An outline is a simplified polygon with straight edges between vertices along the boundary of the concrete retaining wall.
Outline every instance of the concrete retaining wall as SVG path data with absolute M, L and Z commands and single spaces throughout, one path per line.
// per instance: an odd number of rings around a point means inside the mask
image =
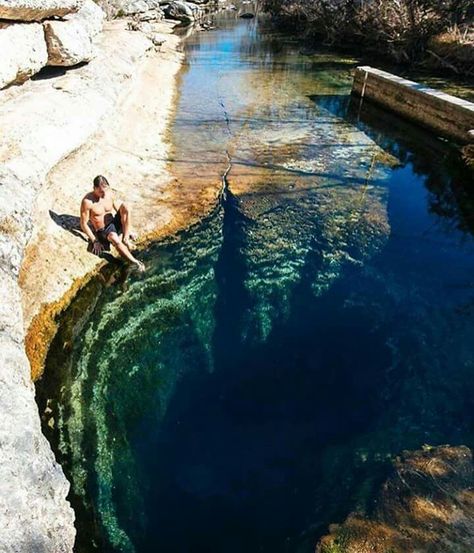
M 352 91 L 353 94 L 377 103 L 442 135 L 463 143 L 471 142 L 474 138 L 467 133 L 474 128 L 474 104 L 469 102 L 430 88 L 423 85 L 368 66 L 356 67 Z

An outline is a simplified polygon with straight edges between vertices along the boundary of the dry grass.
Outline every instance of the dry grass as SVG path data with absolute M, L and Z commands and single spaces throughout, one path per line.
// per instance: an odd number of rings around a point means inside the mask
M 12 237 L 16 236 L 21 230 L 19 223 L 11 216 L 7 215 L 0 218 L 0 234 Z
M 466 72 L 466 65 L 472 58 L 473 32 L 472 19 L 472 4 L 470 0 L 445 0 L 438 2 L 427 0 L 285 0 L 265 0 L 266 9 L 285 21 L 290 21 L 299 28 L 305 25 L 307 32 L 322 37 L 327 44 L 357 44 L 385 55 L 399 62 L 413 63 L 427 60 L 459 73 Z
M 468 167 L 474 172 L 474 144 L 467 144 L 462 150 L 462 155 L 463 159 Z

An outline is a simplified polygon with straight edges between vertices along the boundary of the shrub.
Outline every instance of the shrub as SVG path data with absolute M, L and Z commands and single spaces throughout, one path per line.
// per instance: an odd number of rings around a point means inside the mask
M 474 18 L 474 4 L 471 0 L 265 0 L 264 7 L 279 18 L 300 26 L 304 23 L 307 32 L 322 37 L 326 44 L 332 44 L 350 41 L 361 43 L 365 46 L 386 54 L 397 61 L 411 62 L 420 59 L 424 56 L 430 41 L 434 37 L 453 28 L 461 29 L 466 36 Z

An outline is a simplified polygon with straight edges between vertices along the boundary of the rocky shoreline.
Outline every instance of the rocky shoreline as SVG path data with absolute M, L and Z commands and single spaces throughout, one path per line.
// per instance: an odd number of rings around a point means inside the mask
M 79 69 L 80 73 L 66 76 L 58 80 L 57 85 L 65 98 L 64 113 L 65 121 L 73 113 L 73 121 L 85 122 L 81 115 L 87 112 L 93 132 L 88 140 L 51 168 L 36 199 L 32 235 L 25 253 L 20 276 L 23 298 L 24 325 L 25 331 L 30 328 L 26 344 L 34 379 L 40 375 L 44 356 L 54 328 L 50 326 L 55 313 L 61 310 L 80 285 L 85 277 L 105 262 L 87 252 L 86 243 L 81 239 L 77 208 L 84 194 L 90 189 L 92 180 L 96 174 L 106 174 L 117 194 L 130 204 L 134 218 L 133 224 L 139 235 L 169 222 L 171 218 L 168 208 L 160 206 L 164 188 L 171 181 L 166 168 L 167 151 L 164 137 L 167 122 L 173 106 L 174 78 L 180 67 L 182 56 L 177 50 L 179 39 L 171 33 L 172 26 L 165 23 L 158 25 L 163 42 L 158 51 L 142 33 L 127 31 L 127 21 L 111 22 L 104 32 L 101 53 L 86 67 Z M 74 124 L 67 123 L 70 132 L 77 131 Z M 61 251 L 61 264 L 56 261 L 57 253 Z
M 71 552 L 75 541 L 74 514 L 67 500 L 69 485 L 41 430 L 32 376 L 39 376 L 47 346 L 54 332 L 54 317 L 70 300 L 80 286 L 106 262 L 87 252 L 86 244 L 78 232 L 77 206 L 97 173 L 107 174 L 118 194 L 127 199 L 135 215 L 134 226 L 140 236 L 173 230 L 183 223 L 162 200 L 169 194 L 167 187 L 174 182 L 167 169 L 166 128 L 173 110 L 177 79 L 183 56 L 179 49 L 180 40 L 172 31 L 177 22 L 165 21 L 159 14 L 142 28 L 138 17 L 127 17 L 105 23 L 103 31 L 94 33 L 93 50 L 87 65 L 76 66 L 70 71 L 54 70 L 36 79 L 0 91 L 0 120 L 2 128 L 0 183 L 0 259 L 2 301 L 0 309 L 1 392 L 2 416 L 0 426 L 0 552 Z M 10 82 L 20 83 L 33 74 L 34 70 L 22 73 Z M 94 10 L 102 27 L 103 12 L 94 5 Z M 53 23 L 66 23 L 53 16 Z M 25 355 L 25 342 L 30 358 Z M 146 203 L 144 210 L 136 209 Z M 138 5 L 141 14 L 147 13 Z
M 199 10 L 180 1 L 167 3 L 163 11 L 163 2 L 138 0 L 119 8 L 110 0 L 103 0 L 99 3 L 107 14 L 128 16 L 103 24 L 103 15 L 91 7 L 97 26 L 91 24 L 85 48 L 56 50 L 40 48 L 42 61 L 25 71 L 20 64 L 0 85 L 26 83 L 0 90 L 0 120 L 3 140 L 0 146 L 0 287 L 2 298 L 0 309 L 0 403 L 2 411 L 0 426 L 0 552 L 72 552 L 75 538 L 74 513 L 66 499 L 70 486 L 41 431 L 33 381 L 40 376 L 49 344 L 56 331 L 55 317 L 67 306 L 79 288 L 107 262 L 89 253 L 79 231 L 78 206 L 96 174 L 106 174 L 118 195 L 128 201 L 142 245 L 151 239 L 171 234 L 191 224 L 217 202 L 221 182 L 210 182 L 207 174 L 189 189 L 182 186 L 180 175 L 171 171 L 167 126 L 173 114 L 179 73 L 183 59 L 179 38 L 172 32 L 176 22 L 163 19 L 164 15 L 187 23 L 197 19 Z M 417 545 L 420 551 L 438 551 L 439 536 L 444 536 L 443 551 L 470 551 L 474 546 L 472 453 L 466 447 L 440 447 L 407 453 L 395 462 L 394 473 L 383 487 L 375 513 L 351 515 L 343 525 L 330 527 L 330 534 L 322 539 L 317 550 L 323 553 L 379 551 L 402 552 Z M 0 40 L 24 25 L 29 28 L 54 27 L 64 23 L 57 12 L 48 13 L 51 23 L 37 22 L 38 14 L 33 9 L 32 23 L 0 24 Z M 48 0 L 53 8 L 68 3 L 81 28 L 86 18 L 78 14 L 80 5 L 72 1 Z M 48 63 L 58 68 L 40 75 L 34 80 L 26 80 Z M 12 0 L 0 0 L 0 16 L 6 17 L 5 5 Z
M 381 488 L 372 513 L 352 513 L 342 524 L 330 526 L 330 533 L 322 538 L 316 548 L 316 553 L 404 553 L 410 551 L 429 553 L 447 552 L 470 553 L 474 547 L 474 467 L 471 449 L 464 447 L 443 446 L 433 447 L 425 446 L 422 450 L 404 452 L 394 460 L 392 472 Z

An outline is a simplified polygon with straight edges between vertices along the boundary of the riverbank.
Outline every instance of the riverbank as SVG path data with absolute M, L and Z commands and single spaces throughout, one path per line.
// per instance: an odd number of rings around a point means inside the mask
M 113 75 L 107 78 L 107 87 L 116 86 L 119 93 L 116 110 L 103 121 L 91 140 L 56 165 L 49 173 L 37 199 L 33 216 L 33 230 L 22 265 L 20 276 L 27 355 L 31 364 L 33 381 L 41 376 L 48 347 L 56 331 L 55 316 L 64 309 L 81 286 L 106 262 L 86 251 L 86 244 L 81 236 L 77 208 L 90 187 L 95 174 L 107 175 L 117 196 L 125 200 L 131 209 L 134 230 L 142 246 L 151 240 L 171 234 L 191 224 L 214 204 L 217 198 L 218 186 L 201 183 L 189 193 L 180 186 L 181 179 L 170 172 L 169 162 L 170 148 L 166 134 L 167 124 L 173 112 L 176 86 L 169 86 L 178 74 L 183 58 L 178 50 L 179 38 L 171 32 L 173 24 L 163 23 L 160 29 L 164 41 L 159 50 L 150 47 L 150 43 L 138 32 L 137 48 L 143 51 L 139 67 L 131 74 L 137 53 L 131 53 L 130 67 L 113 69 Z M 110 71 L 109 60 L 118 59 L 118 51 L 130 50 L 128 43 L 130 35 L 125 21 L 118 21 L 110 26 L 111 40 L 106 42 L 101 58 L 92 63 L 85 69 L 94 83 L 94 76 Z M 67 90 L 69 85 L 67 81 L 58 85 Z M 93 84 L 89 94 L 97 94 Z M 57 263 L 57 254 L 60 250 L 61 263 Z
M 93 316 L 105 318 L 84 344 L 79 317 L 71 317 L 72 341 L 56 339 L 65 357 L 76 347 L 89 365 L 69 387 L 61 383 L 47 393 L 41 411 L 46 429 L 65 431 L 73 446 L 79 482 L 85 477 L 84 464 L 95 465 L 104 521 L 113 525 L 116 497 L 125 497 L 126 521 L 139 521 L 142 512 L 151 518 L 150 534 L 166 546 L 166 529 L 176 529 L 190 540 L 194 523 L 199 534 L 222 539 L 222 550 L 230 535 L 213 512 L 187 503 L 190 491 L 213 498 L 216 488 L 245 490 L 246 475 L 232 474 L 235 461 L 265 484 L 259 513 L 267 514 L 269 504 L 283 507 L 279 526 L 285 530 L 289 510 L 295 513 L 297 536 L 306 520 L 304 496 L 284 496 L 295 476 L 291 463 L 304 460 L 298 488 L 311 491 L 307 506 L 314 520 L 315 470 L 328 435 L 341 437 L 346 448 L 349 423 L 357 412 L 354 434 L 362 432 L 371 419 L 379 422 L 384 441 L 396 424 L 401 426 L 389 447 L 398 452 L 405 444 L 411 416 L 422 429 L 444 428 L 448 437 L 424 433 L 421 438 L 435 443 L 464 442 L 458 426 L 470 424 L 467 397 L 473 397 L 464 373 L 470 371 L 467 329 L 468 293 L 464 294 L 466 245 L 451 228 L 449 240 L 440 230 L 443 220 L 426 214 L 426 195 L 439 212 L 448 205 L 450 225 L 456 227 L 450 181 L 439 178 L 443 154 L 426 156 L 394 138 L 398 128 L 365 125 L 362 110 L 359 128 L 345 119 L 344 105 L 349 74 L 344 60 L 322 59 L 311 65 L 293 53 L 278 59 L 272 49 L 242 48 L 242 35 L 234 43 L 225 34 L 202 78 L 184 78 L 183 102 L 177 110 L 174 148 L 167 142 L 166 123 L 173 112 L 176 83 L 182 57 L 170 29 L 159 52 L 143 35 L 129 32 L 122 21 L 107 26 L 99 57 L 89 65 L 6 93 L 4 116 L 10 135 L 4 155 L 11 171 L 5 178 L 6 199 L 17 201 L 2 229 L 12 238 L 5 247 L 8 301 L 2 321 L 6 330 L 16 320 L 12 359 L 5 363 L 5 378 L 14 382 L 0 399 L 6 407 L 5 436 L 17 441 L 8 448 L 3 478 L 12 488 L 2 490 L 2 499 L 24 494 L 17 534 L 4 532 L 1 538 L 23 550 L 70 551 L 74 537 L 72 512 L 64 499 L 69 487 L 40 432 L 22 339 L 29 326 L 30 358 L 38 368 L 55 327 L 55 316 L 103 262 L 89 253 L 78 233 L 77 207 L 96 173 L 107 174 L 118 194 L 130 202 L 142 241 L 185 227 L 216 201 L 223 169 L 232 160 L 222 252 L 217 246 L 222 228 L 203 227 L 207 234 L 190 233 L 179 241 L 188 253 L 147 252 L 150 270 L 144 277 L 132 275 L 122 290 L 110 286 Z M 216 343 L 221 350 L 205 374 L 212 378 L 227 374 L 229 356 L 235 368 L 236 385 L 198 383 L 195 405 L 184 386 L 183 407 L 176 423 L 171 418 L 169 435 L 182 450 L 175 462 L 166 450 L 142 439 L 153 428 L 168 388 L 187 366 L 207 360 Z M 169 502 L 159 489 L 144 511 L 133 502 L 146 495 L 131 488 L 133 469 L 124 465 L 124 449 L 133 441 L 114 434 L 117 423 L 142 441 L 145 461 L 172 459 L 169 467 L 182 469 L 168 481 L 184 483 L 184 500 L 172 488 Z M 251 481 L 239 514 L 216 505 L 216 514 L 229 512 L 233 521 L 263 522 L 253 515 L 255 485 Z M 328 465 L 334 476 L 325 499 L 341 501 L 346 479 L 329 448 Z M 271 343 L 260 357 L 240 346 L 242 336 Z M 272 54 L 274 72 L 258 71 L 262 50 Z M 271 416 L 279 405 L 290 406 L 260 426 L 261 407 Z M 277 433 L 273 460 L 255 446 L 270 444 Z M 15 282 L 25 241 L 29 240 L 21 272 L 22 291 Z M 360 454 L 346 454 L 344 467 L 368 457 L 360 447 Z M 164 503 L 171 524 L 154 524 Z M 248 396 L 241 390 L 251 390 L 258 408 L 248 416 Z M 404 384 L 403 411 L 396 411 L 400 380 Z M 66 402 L 74 401 L 76 419 L 67 422 Z M 38 483 L 37 470 L 44 468 L 54 482 Z M 246 56 L 244 72 L 227 55 Z M 135 431 L 140 410 L 152 415 Z M 195 52 L 206 47 L 204 36 L 196 36 Z M 274 98 L 297 99 L 286 108 Z M 54 358 L 48 356 L 51 368 L 64 373 Z M 19 297 L 23 291 L 25 316 L 22 320 Z M 93 304 L 85 288 L 83 307 Z M 435 150 L 425 138 L 419 141 L 426 150 Z M 347 74 L 336 76 L 329 68 L 335 66 Z M 235 433 L 220 421 L 237 423 Z M 155 465 L 149 474 L 167 475 Z M 440 384 L 446 378 L 446 391 L 439 397 Z M 54 391 L 62 399 L 54 410 Z M 173 375 L 164 379 L 161 364 Z M 231 456 L 213 464 L 222 452 Z M 249 532 L 234 534 L 253 541 Z M 334 421 L 330 431 L 320 421 Z M 32 530 L 24 539 L 22 526 Z M 437 406 L 450 405 L 446 413 Z
M 1 172 L 2 217 L 1 258 L 2 279 L 1 330 L 2 352 L 1 377 L 3 385 L 0 400 L 2 404 L 0 482 L 0 511 L 3 515 L 0 544 L 1 551 L 72 551 L 75 536 L 74 514 L 66 499 L 70 487 L 41 430 L 31 377 L 39 377 L 44 349 L 54 332 L 54 316 L 66 305 L 83 282 L 106 262 L 87 252 L 86 244 L 78 232 L 78 206 L 96 174 L 107 174 L 119 196 L 127 200 L 135 216 L 134 227 L 141 237 L 163 229 L 172 230 L 179 220 L 162 204 L 172 180 L 166 168 L 167 149 L 166 126 L 172 113 L 176 79 L 183 57 L 179 50 L 179 38 L 172 33 L 175 24 L 165 21 L 157 24 L 159 35 L 153 42 L 141 32 L 128 30 L 128 21 L 123 19 L 107 23 L 97 43 L 97 56 L 88 64 L 68 70 L 52 70 L 21 86 L 2 91 L 0 98 L 0 122 L 2 127 Z M 29 327 L 26 343 L 30 363 L 25 355 L 24 342 Z
M 174 79 L 181 65 L 182 54 L 177 51 L 179 38 L 171 33 L 172 24 L 160 24 L 164 44 L 157 51 L 143 34 L 127 31 L 125 19 L 111 23 L 105 34 L 104 46 L 100 56 L 85 68 L 82 74 L 68 76 L 57 84 L 63 91 L 74 90 L 78 82 L 83 86 L 81 112 L 88 105 L 102 105 L 102 91 L 111 96 L 115 106 L 101 121 L 96 131 L 89 140 L 51 169 L 37 198 L 32 218 L 33 230 L 24 258 L 20 275 L 27 351 L 32 367 L 32 376 L 34 380 L 40 376 L 46 349 L 55 331 L 54 317 L 68 302 L 87 277 L 106 262 L 87 252 L 87 244 L 82 238 L 79 225 L 78 208 L 83 197 L 90 189 L 95 174 L 107 175 L 118 197 L 125 199 L 131 208 L 134 228 L 140 237 L 172 222 L 173 217 L 169 207 L 163 205 L 164 190 L 171 180 L 166 168 L 167 149 L 165 131 L 172 109 L 175 90 Z
M 411 2 L 403 1 L 396 4 L 383 1 L 375 3 L 365 2 L 355 3 L 350 0 L 327 2 L 299 0 L 265 0 L 263 4 L 265 10 L 271 13 L 280 26 L 291 29 L 300 38 L 304 37 L 307 44 L 324 44 L 345 50 L 366 52 L 371 58 L 370 64 L 374 64 L 374 57 L 379 60 L 378 67 L 385 60 L 407 67 L 423 67 L 431 71 L 444 72 L 473 79 L 474 71 L 474 37 L 472 25 L 472 10 L 469 3 L 462 1 L 456 4 L 431 5 L 428 9 L 422 2 L 416 0 Z

